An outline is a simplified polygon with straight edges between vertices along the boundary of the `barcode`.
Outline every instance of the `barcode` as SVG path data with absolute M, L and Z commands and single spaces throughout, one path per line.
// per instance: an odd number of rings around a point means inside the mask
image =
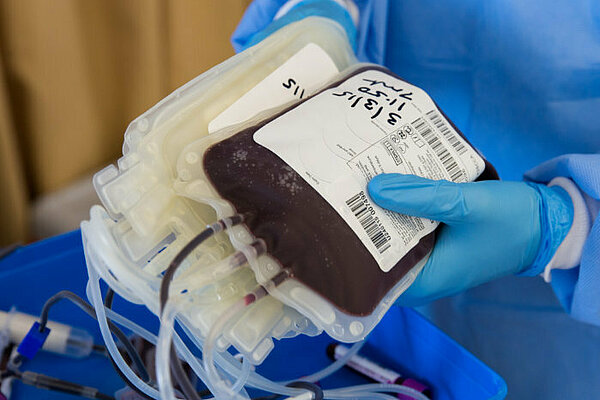
M 463 142 L 457 137 L 455 133 L 451 131 L 439 113 L 435 110 L 431 110 L 427 115 L 431 121 L 444 136 L 448 141 L 460 155 L 463 155 L 467 150 Z
M 359 222 L 371 241 L 375 246 L 379 252 L 381 254 L 391 247 L 389 234 L 385 230 L 379 223 L 379 219 L 374 216 L 374 211 L 363 191 L 362 191 L 357 194 L 346 201 L 346 203 Z
M 440 139 L 426 122 L 423 118 L 419 118 L 411 123 L 417 131 L 426 141 L 431 147 L 442 164 L 450 176 L 450 181 L 458 182 L 460 178 L 466 180 L 462 171 L 459 165 L 451 154 L 446 148 Z

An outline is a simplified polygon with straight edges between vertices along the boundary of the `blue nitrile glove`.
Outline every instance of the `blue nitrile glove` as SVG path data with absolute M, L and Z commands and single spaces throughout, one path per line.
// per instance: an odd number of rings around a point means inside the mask
M 527 182 L 487 181 L 468 183 L 455 183 L 443 180 L 435 181 L 412 175 L 392 174 L 383 174 L 373 178 L 368 185 L 369 194 L 375 203 L 384 208 L 397 212 L 444 222 L 438 230 L 434 248 L 425 266 L 414 282 L 398 300 L 398 304 L 406 306 L 421 305 L 438 298 L 454 294 L 503 276 L 514 274 L 531 276 L 539 274 L 550 260 L 569 230 L 573 220 L 573 205 L 565 189 Z
M 268 36 L 284 26 L 310 16 L 317 16 L 326 17 L 339 23 L 345 30 L 352 48 L 356 49 L 356 28 L 348 11 L 334 1 L 330 0 L 303 0 L 293 7 L 279 19 L 274 20 L 277 12 L 288 0 L 256 0 L 250 4 L 232 36 L 232 44 L 236 52 L 242 51 L 258 43 Z

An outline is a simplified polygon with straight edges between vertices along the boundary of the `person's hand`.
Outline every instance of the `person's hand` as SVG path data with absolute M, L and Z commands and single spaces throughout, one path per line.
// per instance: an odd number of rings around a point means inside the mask
M 263 30 L 270 24 L 281 7 L 288 0 L 254 0 L 248 7 L 238 25 L 231 38 L 232 44 L 236 52 L 244 50 L 249 46 L 254 35 Z
M 534 183 L 498 181 L 485 181 L 470 183 L 455 183 L 447 181 L 434 181 L 412 175 L 392 174 L 383 174 L 373 178 L 368 185 L 368 191 L 373 201 L 381 207 L 400 213 L 436 220 L 443 223 L 438 230 L 434 248 L 425 266 L 412 285 L 399 298 L 397 303 L 404 306 L 421 305 L 438 298 L 458 293 L 472 287 L 506 275 L 517 274 L 532 276 L 540 273 L 569 231 L 573 217 L 573 207 L 569 195 L 560 187 L 549 187 Z
M 352 47 L 355 47 L 356 30 L 354 21 L 347 9 L 334 0 L 305 0 L 299 1 L 277 0 L 254 0 L 246 10 L 231 39 L 235 51 L 240 52 L 258 43 L 268 36 L 284 26 L 310 16 L 319 16 L 331 19 L 339 23 L 345 30 Z M 345 4 L 356 13 L 358 12 L 352 1 L 342 0 L 340 4 Z

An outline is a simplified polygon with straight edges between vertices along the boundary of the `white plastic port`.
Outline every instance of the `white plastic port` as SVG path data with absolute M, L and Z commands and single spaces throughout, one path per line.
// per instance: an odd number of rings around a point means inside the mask
M 273 327 L 279 318 L 283 307 L 282 303 L 271 297 L 265 297 L 243 315 L 232 327 L 227 335 L 231 341 L 239 344 L 243 350 L 250 352 L 258 345 L 260 341 Z
M 162 215 L 170 204 L 174 197 L 173 191 L 165 185 L 159 184 L 150 191 L 127 212 L 125 213 L 127 218 L 130 222 L 135 231 L 145 236 L 150 236 L 156 228 Z
M 291 297 L 300 304 L 301 304 L 322 321 L 327 324 L 330 324 L 334 322 L 336 317 L 332 306 L 313 292 L 301 286 L 296 286 L 291 291 Z
M 254 364 L 260 364 L 266 357 L 274 347 L 273 341 L 269 338 L 265 338 L 255 350 L 252 354 L 252 360 Z

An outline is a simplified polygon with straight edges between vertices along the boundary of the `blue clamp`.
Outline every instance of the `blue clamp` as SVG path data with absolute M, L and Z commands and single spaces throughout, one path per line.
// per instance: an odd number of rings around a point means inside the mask
M 43 331 L 40 331 L 40 326 L 39 322 L 34 322 L 34 323 L 27 334 L 21 342 L 17 348 L 17 352 L 28 359 L 32 359 L 42 347 L 48 336 L 51 330 L 46 326 Z

